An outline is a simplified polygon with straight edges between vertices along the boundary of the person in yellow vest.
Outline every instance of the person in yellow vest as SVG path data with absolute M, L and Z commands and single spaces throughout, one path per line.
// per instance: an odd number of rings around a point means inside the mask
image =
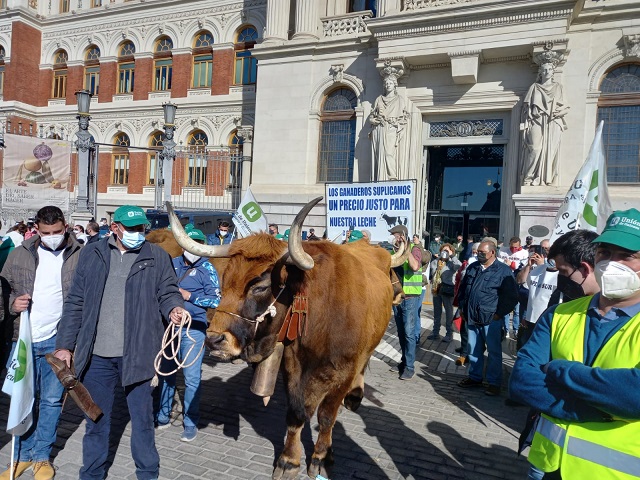
M 542 412 L 533 439 L 529 455 L 529 463 L 545 473 L 544 479 L 580 480 L 585 479 L 612 480 L 627 480 L 640 478 L 640 326 L 640 210 L 614 211 L 602 233 L 592 242 L 597 243 L 594 274 L 601 293 L 553 306 L 540 317 L 530 339 L 519 352 L 510 383 L 510 397 Z
M 402 266 L 395 269 L 396 274 L 402 284 L 405 296 L 401 303 L 394 307 L 394 313 L 398 337 L 402 353 L 401 360 L 397 367 L 401 380 L 409 380 L 413 377 L 415 372 L 414 365 L 416 353 L 416 322 L 420 321 L 418 317 L 418 309 L 422 292 L 422 276 L 421 263 L 422 255 L 420 247 L 409 243 L 407 226 L 398 225 L 388 231 L 394 235 L 396 244 L 402 242 L 411 250 L 407 260 Z

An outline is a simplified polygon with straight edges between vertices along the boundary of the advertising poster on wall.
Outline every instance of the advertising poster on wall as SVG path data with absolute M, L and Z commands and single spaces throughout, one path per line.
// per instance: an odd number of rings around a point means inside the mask
M 326 184 L 327 214 L 327 234 L 329 239 L 345 238 L 347 230 L 367 230 L 371 232 L 371 241 L 376 243 L 388 240 L 390 235 L 388 230 L 397 225 L 403 225 L 407 227 L 410 236 L 413 232 L 415 211 L 416 183 L 414 179 L 406 181 L 394 181 L 370 183 L 340 184 Z
M 67 215 L 69 208 L 69 193 L 67 189 L 70 179 L 70 173 L 71 143 L 66 141 L 7 134 L 5 138 L 6 147 L 4 153 L 2 176 L 2 214 L 4 218 L 25 219 L 33 214 L 42 207 L 48 205 L 58 206 Z

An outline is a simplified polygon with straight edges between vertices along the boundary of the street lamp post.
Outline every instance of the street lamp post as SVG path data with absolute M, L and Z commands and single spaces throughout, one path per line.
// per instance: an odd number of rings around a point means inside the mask
M 177 145 L 173 139 L 175 127 L 175 118 L 177 105 L 168 102 L 163 104 L 164 124 L 163 148 L 159 155 L 157 182 L 163 181 L 162 190 L 161 185 L 157 186 L 158 197 L 156 201 L 158 210 L 163 208 L 162 191 L 164 190 L 164 200 L 167 201 L 171 199 L 172 177 L 173 164 L 176 156 L 175 146 Z
M 95 141 L 88 130 L 89 126 L 89 122 L 91 118 L 89 112 L 92 94 L 86 90 L 81 90 L 75 93 L 77 101 L 78 112 L 77 117 L 79 124 L 79 129 L 76 135 L 75 145 L 78 156 L 78 180 L 77 203 L 77 209 L 73 216 L 76 221 L 88 221 L 94 216 L 95 212 L 91 212 L 89 206 L 90 158 L 95 149 Z

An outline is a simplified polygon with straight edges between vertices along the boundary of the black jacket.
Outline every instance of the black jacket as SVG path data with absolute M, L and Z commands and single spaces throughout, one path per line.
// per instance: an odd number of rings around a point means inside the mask
M 158 246 L 145 241 L 126 281 L 125 300 L 125 328 L 122 381 L 123 387 L 152 378 L 155 374 L 153 361 L 160 348 L 166 324 L 163 320 L 168 318 L 172 308 L 183 307 L 183 299 L 178 289 L 177 282 L 170 256 Z M 75 276 L 65 303 L 56 341 L 56 348 L 74 351 L 74 363 L 78 377 L 82 378 L 92 354 L 103 293 L 109 271 L 110 247 L 107 238 L 90 244 L 82 249 Z
M 496 259 L 489 267 L 484 270 L 479 262 L 472 263 L 467 269 L 459 290 L 459 305 L 462 310 L 465 319 L 480 325 L 487 325 L 493 320 L 495 315 L 501 319 L 507 314 L 511 312 L 518 303 L 518 294 L 516 281 L 510 267 Z

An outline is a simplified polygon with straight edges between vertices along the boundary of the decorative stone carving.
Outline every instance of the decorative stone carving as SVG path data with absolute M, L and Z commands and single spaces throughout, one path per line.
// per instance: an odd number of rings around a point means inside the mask
M 458 137 L 503 135 L 503 120 L 475 120 L 473 121 L 465 121 L 435 122 L 430 124 L 430 137 Z
M 371 14 L 369 13 L 356 12 L 358 13 L 346 15 L 341 17 L 333 17 L 322 20 L 324 37 L 331 37 L 345 35 L 362 33 L 367 31 L 365 19 L 371 18 Z
M 401 153 L 406 140 L 410 111 L 405 98 L 397 93 L 398 78 L 402 76 L 405 70 L 391 66 L 391 61 L 386 61 L 381 73 L 383 77 L 384 93 L 376 99 L 369 120 L 373 127 L 370 136 L 372 144 L 372 154 L 377 172 L 376 181 L 402 179 L 400 165 L 403 159 Z
M 563 59 L 563 54 L 553 51 L 553 43 L 547 43 L 544 47 L 544 51 L 534 56 L 534 60 L 539 66 L 537 82 L 531 86 L 525 98 L 522 113 L 522 121 L 520 126 L 522 133 L 522 143 L 521 158 L 523 185 L 556 185 L 558 172 L 558 158 L 562 133 L 567 128 L 564 117 L 570 109 L 564 98 L 562 85 L 554 80 L 554 72 Z
M 640 35 L 636 34 L 634 35 L 627 35 L 623 36 L 624 46 L 624 54 L 625 58 L 634 57 L 640 57 Z
M 94 142 L 92 137 L 88 129 L 90 117 L 84 115 L 78 116 L 79 124 L 79 128 L 76 134 L 77 138 L 75 144 L 77 150 L 82 152 L 86 152 L 94 147 Z
M 477 1 L 478 0 L 404 0 L 404 10 L 412 10 L 451 5 L 469 3 Z
M 333 82 L 336 83 L 342 82 L 344 78 L 344 67 L 343 63 L 338 65 L 332 65 L 330 68 L 330 73 L 333 78 Z

